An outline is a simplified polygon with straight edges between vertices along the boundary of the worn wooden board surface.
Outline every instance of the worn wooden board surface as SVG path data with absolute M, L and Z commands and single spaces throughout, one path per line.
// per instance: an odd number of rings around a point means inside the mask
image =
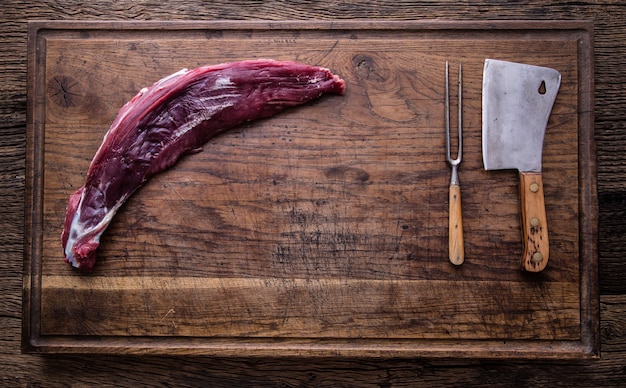
M 576 24 L 489 23 L 235 23 L 32 24 L 30 106 L 27 196 L 31 206 L 25 278 L 25 348 L 45 352 L 89 351 L 277 355 L 298 354 L 574 357 L 596 353 L 595 181 L 589 107 L 591 96 L 589 31 Z M 346 96 L 329 97 L 268 120 L 247 124 L 210 141 L 203 152 L 186 158 L 170 170 L 154 178 L 128 202 L 103 237 L 95 273 L 82 276 L 63 263 L 59 240 L 67 196 L 82 184 L 87 166 L 119 107 L 143 87 L 182 67 L 261 57 L 294 60 L 327 67 L 347 80 Z M 544 180 L 551 245 L 551 262 L 545 272 L 535 277 L 519 272 L 521 249 L 516 172 L 483 172 L 480 150 L 482 60 L 489 57 L 548 66 L 561 70 L 564 80 L 548 127 L 544 152 Z M 449 178 L 443 147 L 443 63 L 464 64 L 464 160 L 460 170 L 464 210 L 466 262 L 457 269 L 447 260 L 447 186 Z

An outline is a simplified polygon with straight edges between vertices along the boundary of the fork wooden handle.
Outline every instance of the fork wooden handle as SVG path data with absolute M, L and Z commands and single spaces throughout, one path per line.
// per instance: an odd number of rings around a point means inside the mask
M 449 190 L 449 259 L 452 264 L 459 265 L 463 263 L 464 259 L 464 244 L 462 218 L 461 193 L 459 185 L 451 184 Z

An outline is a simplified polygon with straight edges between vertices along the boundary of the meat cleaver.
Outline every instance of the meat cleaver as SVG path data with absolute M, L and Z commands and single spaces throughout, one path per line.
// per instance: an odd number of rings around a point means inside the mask
M 486 170 L 511 169 L 519 169 L 522 232 L 524 251 L 522 259 L 522 269 L 531 272 L 540 272 L 546 267 L 549 257 L 549 240 L 542 179 L 542 150 L 545 132 L 550 114 L 561 83 L 561 76 L 559 72 L 549 68 L 505 61 L 486 59 L 484 64 L 482 106 L 482 141 L 484 166 Z

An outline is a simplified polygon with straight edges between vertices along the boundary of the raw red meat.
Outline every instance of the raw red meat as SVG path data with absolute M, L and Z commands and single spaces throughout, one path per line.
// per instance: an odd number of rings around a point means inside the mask
M 344 94 L 345 82 L 327 69 L 298 63 L 267 60 L 252 60 L 201 67 L 191 70 L 184 69 L 160 80 L 150 87 L 142 89 L 138 94 L 122 107 L 107 133 L 88 170 L 85 185 L 70 196 L 62 236 L 65 261 L 82 270 L 89 272 L 94 267 L 100 237 L 124 202 L 151 176 L 171 166 L 184 154 L 198 151 L 209 139 L 226 130 L 247 121 L 271 116 L 289 107 L 299 105 L 328 93 Z

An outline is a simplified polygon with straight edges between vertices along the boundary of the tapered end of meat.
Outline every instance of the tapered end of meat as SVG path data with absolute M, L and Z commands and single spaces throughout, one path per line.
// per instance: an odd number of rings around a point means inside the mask
M 89 242 L 79 246 L 72 250 L 71 254 L 66 256 L 65 261 L 70 264 L 74 267 L 83 272 L 92 272 L 94 266 L 96 261 L 96 250 L 99 244 L 94 242 Z
M 78 208 L 84 188 L 82 187 L 70 196 L 66 213 L 66 216 L 61 238 L 66 262 L 70 264 L 74 267 L 84 272 L 92 272 L 96 259 L 96 250 L 100 243 L 92 235 L 78 236 Z
M 345 81 L 338 76 L 331 73 L 332 77 L 332 86 L 333 84 L 332 92 L 337 94 L 342 95 L 345 93 Z
M 332 73 L 329 69 L 322 67 L 317 67 L 318 72 L 323 75 L 319 78 L 314 75 L 311 75 L 311 79 L 309 82 L 313 84 L 318 83 L 318 88 L 324 93 L 343 95 L 345 92 L 345 81 L 337 75 Z M 309 67 L 309 69 L 314 69 L 314 67 Z

